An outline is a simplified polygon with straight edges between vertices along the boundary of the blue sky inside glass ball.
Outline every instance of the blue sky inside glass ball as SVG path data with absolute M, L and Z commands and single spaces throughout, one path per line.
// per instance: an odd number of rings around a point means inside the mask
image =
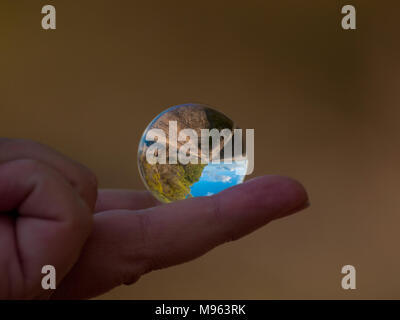
M 224 163 L 222 162 L 218 164 L 214 163 L 211 163 L 206 166 L 203 171 L 199 181 L 193 184 L 191 188 L 191 193 L 193 197 L 200 196 L 207 196 L 215 194 L 223 190 L 236 185 L 242 183 L 244 179 L 247 166 L 247 160 L 242 160 L 240 161 L 235 161 L 231 164 Z

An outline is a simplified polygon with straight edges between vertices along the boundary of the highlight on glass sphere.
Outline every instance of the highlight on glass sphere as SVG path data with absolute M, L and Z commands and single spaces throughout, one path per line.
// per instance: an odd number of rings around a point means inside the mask
M 164 111 L 151 121 L 145 130 L 140 141 L 138 151 L 138 166 L 141 177 L 148 190 L 160 201 L 165 203 L 200 196 L 210 196 L 230 187 L 234 186 L 243 182 L 248 168 L 248 160 L 246 154 L 245 140 L 242 134 L 242 130 L 230 119 L 220 112 L 206 105 L 190 103 L 174 106 Z

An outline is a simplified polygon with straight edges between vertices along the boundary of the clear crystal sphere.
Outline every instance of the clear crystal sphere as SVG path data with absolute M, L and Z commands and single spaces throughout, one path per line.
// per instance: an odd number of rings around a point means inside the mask
M 241 131 L 232 120 L 220 112 L 205 105 L 191 103 L 174 106 L 164 111 L 151 121 L 145 130 L 140 140 L 138 151 L 138 166 L 141 177 L 147 189 L 159 200 L 166 203 L 191 197 L 206 196 L 215 194 L 225 189 L 243 182 L 248 164 L 245 154 L 245 143 L 244 134 L 239 135 L 237 131 Z

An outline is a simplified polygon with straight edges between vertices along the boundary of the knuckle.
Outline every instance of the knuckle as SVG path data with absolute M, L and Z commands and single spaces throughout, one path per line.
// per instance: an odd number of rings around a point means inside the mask
M 97 176 L 88 169 L 82 165 L 78 164 L 75 168 L 75 173 L 70 176 L 68 180 L 72 186 L 82 197 L 85 201 L 88 206 L 92 209 L 94 208 L 97 197 L 97 193 L 98 187 Z
M 92 228 L 93 220 L 92 214 L 85 204 L 78 207 L 80 208 L 74 208 L 72 214 L 66 215 L 64 222 L 64 226 L 66 230 L 76 233 L 83 234 L 89 234 Z
M 141 276 L 156 269 L 158 265 L 156 255 L 157 250 L 155 249 L 154 244 L 149 238 L 149 233 L 151 221 L 148 215 L 139 213 L 132 218 L 136 221 L 131 225 L 136 226 L 131 230 L 134 235 L 134 240 L 130 246 L 124 248 L 118 252 L 116 259 L 118 267 L 115 273 L 117 278 L 115 283 L 129 285 L 135 283 Z
M 0 157 L 0 161 L 4 162 L 11 161 L 19 159 L 25 159 L 36 158 L 34 155 L 39 153 L 45 147 L 37 142 L 29 140 L 23 139 L 18 139 L 0 138 L 0 152 L 4 156 Z
M 94 189 L 97 189 L 98 187 L 98 182 L 97 177 L 91 170 L 87 169 L 85 169 L 86 173 L 85 171 L 86 180 L 90 187 Z
M 87 189 L 91 190 L 93 189 L 97 189 L 98 185 L 98 183 L 96 175 L 90 170 L 84 166 L 83 165 L 79 165 L 78 173 L 76 182 L 84 188 Z
M 137 215 L 139 230 L 139 235 L 140 239 L 139 239 L 138 243 L 140 243 L 140 250 L 138 251 L 142 252 L 142 257 L 143 255 L 144 260 L 149 260 L 149 257 L 153 256 L 152 255 L 151 250 L 152 252 L 149 241 L 150 221 L 150 219 L 148 215 L 144 214 L 139 214 Z
M 150 272 L 155 269 L 159 262 L 159 258 L 157 252 L 160 252 L 159 248 L 154 247 L 156 242 L 150 241 L 151 234 L 150 236 L 152 222 L 150 216 L 146 214 L 139 214 L 135 217 L 139 220 L 137 224 L 139 226 L 138 230 L 138 234 L 139 238 L 137 242 L 139 245 L 135 251 L 135 255 L 134 260 L 136 261 L 135 265 L 137 268 L 133 274 L 142 274 Z
M 3 142 L 9 147 L 17 149 L 28 149 L 36 147 L 38 147 L 40 144 L 36 142 L 31 140 L 21 139 L 11 139 L 5 138 L 5 140 Z
M 221 209 L 220 200 L 221 202 L 219 195 L 209 196 L 208 198 L 210 202 L 209 207 L 211 211 L 211 217 L 212 223 L 219 227 L 218 228 L 221 232 L 220 231 L 222 238 L 222 242 L 229 242 L 237 240 L 238 236 L 235 235 L 229 227 L 224 218 Z
M 24 172 L 36 172 L 44 169 L 44 165 L 39 161 L 32 159 L 20 159 L 18 160 L 12 161 L 9 165 L 15 168 L 16 170 Z

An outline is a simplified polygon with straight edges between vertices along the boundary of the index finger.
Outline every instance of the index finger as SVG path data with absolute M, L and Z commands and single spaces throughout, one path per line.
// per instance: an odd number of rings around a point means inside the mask
M 108 211 L 95 215 L 93 232 L 85 245 L 80 259 L 55 293 L 54 298 L 88 298 L 105 292 L 123 283 L 133 283 L 143 274 L 149 271 L 185 262 L 200 256 L 218 245 L 228 241 L 237 239 L 264 225 L 274 219 L 280 218 L 300 210 L 308 206 L 307 193 L 301 184 L 289 178 L 274 176 L 264 176 L 247 182 L 210 197 L 194 198 L 139 211 L 122 210 Z M 77 290 L 75 283 L 81 284 Z
M 277 176 L 268 176 L 254 179 L 210 197 L 196 198 L 149 210 L 145 217 L 145 241 L 148 252 L 147 253 L 150 263 L 150 269 L 157 269 L 187 261 L 199 256 L 222 243 L 239 239 L 271 221 L 288 215 L 303 209 L 308 206 L 308 197 L 303 185 L 291 179 Z

